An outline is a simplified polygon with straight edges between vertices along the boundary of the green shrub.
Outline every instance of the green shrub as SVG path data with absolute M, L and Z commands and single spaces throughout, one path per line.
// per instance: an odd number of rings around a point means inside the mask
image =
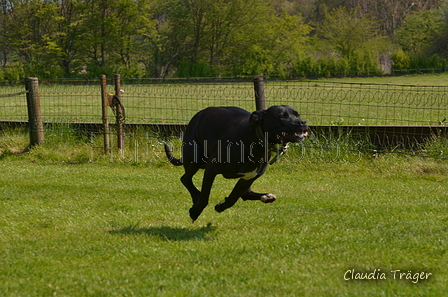
M 410 65 L 410 56 L 401 49 L 399 49 L 399 50 L 393 53 L 392 54 L 391 56 L 394 64 L 394 68 L 397 69 L 409 69 Z

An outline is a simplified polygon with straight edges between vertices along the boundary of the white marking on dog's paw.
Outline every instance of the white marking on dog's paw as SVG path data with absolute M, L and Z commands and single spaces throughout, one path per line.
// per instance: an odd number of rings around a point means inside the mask
M 260 200 L 265 203 L 271 203 L 275 201 L 276 200 L 276 196 L 272 194 L 266 194 L 262 196 L 261 196 Z

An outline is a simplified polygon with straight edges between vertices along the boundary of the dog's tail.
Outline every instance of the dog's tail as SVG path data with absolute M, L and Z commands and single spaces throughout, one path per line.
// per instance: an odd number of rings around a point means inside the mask
M 176 166 L 180 166 L 183 165 L 182 159 L 176 159 L 173 155 L 169 146 L 166 142 L 162 142 L 164 143 L 165 152 L 168 159 L 172 164 Z

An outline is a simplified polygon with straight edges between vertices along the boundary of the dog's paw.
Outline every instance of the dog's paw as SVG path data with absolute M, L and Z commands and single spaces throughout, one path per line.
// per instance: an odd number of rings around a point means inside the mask
M 197 219 L 201 213 L 202 212 L 199 212 L 193 208 L 190 208 L 189 212 L 190 214 L 190 218 L 191 218 L 193 222 L 197 220 Z
M 219 203 L 215 205 L 215 211 L 219 212 L 223 212 L 226 208 L 224 204 L 226 203 L 224 202 L 219 202 Z
M 260 199 L 262 202 L 267 203 L 271 203 L 275 201 L 276 200 L 276 196 L 272 194 L 266 194 L 262 196 L 261 195 Z

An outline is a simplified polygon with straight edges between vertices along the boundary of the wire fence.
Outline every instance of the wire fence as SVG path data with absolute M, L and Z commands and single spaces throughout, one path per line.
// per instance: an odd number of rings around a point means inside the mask
M 265 81 L 266 105 L 288 104 L 296 108 L 311 125 L 361 125 L 370 126 L 374 125 L 397 126 L 448 126 L 448 86 L 420 86 L 304 81 Z M 255 109 L 253 81 L 237 82 L 189 82 L 177 80 L 148 81 L 122 80 L 122 88 L 124 92 L 121 96 L 126 109 L 127 123 L 186 124 L 197 111 L 209 106 L 237 106 L 251 111 Z M 101 122 L 101 92 L 98 80 L 81 83 L 77 80 L 63 80 L 64 84 L 59 81 L 40 80 L 39 88 L 41 100 L 42 113 L 44 122 L 65 123 L 87 122 L 92 123 Z M 0 121 L 26 121 L 28 117 L 23 85 L 11 86 L 2 85 L 0 89 Z M 108 92 L 113 93 L 113 86 L 110 81 Z
M 20 85 L 11 86 L 9 85 L 0 85 L 0 121 L 25 121 L 28 119 L 27 110 L 27 105 L 26 98 L 24 94 L 24 87 L 23 83 Z
M 346 135 L 356 131 L 358 140 L 365 133 L 378 133 L 378 126 L 387 130 L 388 138 L 396 138 L 400 142 L 410 142 L 431 136 L 445 142 L 448 125 L 448 87 L 329 82 L 325 81 L 273 80 L 264 80 L 264 94 L 267 106 L 285 104 L 293 106 L 312 127 L 331 127 L 329 131 L 332 136 L 324 136 L 324 145 L 328 145 L 329 139 L 340 138 L 340 130 Z M 250 111 L 256 110 L 253 79 L 233 80 L 216 79 L 212 81 L 204 81 L 189 79 L 121 79 L 121 97 L 126 116 L 125 127 L 151 125 L 152 130 L 134 130 L 127 134 L 128 142 L 140 132 L 147 137 L 153 135 L 154 127 L 161 131 L 165 125 L 185 125 L 197 111 L 209 106 L 237 106 Z M 69 124 L 98 123 L 102 123 L 102 109 L 101 88 L 99 80 L 39 80 L 39 87 L 42 115 L 46 133 L 58 132 L 58 124 Z M 0 81 L 0 119 L 3 133 L 9 129 L 5 122 L 26 122 L 28 118 L 26 101 L 23 85 L 11 85 Z M 114 94 L 113 80 L 108 79 L 107 93 Z M 322 139 L 316 136 L 314 146 L 322 146 Z M 410 132 L 410 127 L 426 127 L 427 129 Z M 111 111 L 107 120 L 112 123 L 116 120 Z M 386 143 L 385 139 L 376 135 L 382 142 Z M 324 130 L 314 129 L 316 134 Z M 442 157 L 446 157 L 446 151 L 442 151 Z M 101 133 L 100 129 L 91 133 Z M 372 135 L 368 135 L 372 141 Z
M 301 111 L 307 120 L 315 125 L 357 125 L 370 126 L 374 125 L 397 126 L 437 126 L 447 124 L 446 119 L 448 115 L 448 88 L 443 86 L 414 86 L 379 84 L 343 83 L 335 82 L 301 82 L 288 81 L 266 83 L 266 96 L 271 105 L 283 103 L 291 104 Z
M 255 110 L 254 91 L 253 83 L 180 83 L 182 82 L 167 84 L 128 84 L 122 82 L 122 88 L 124 92 L 122 96 L 127 112 L 127 123 L 149 123 L 172 124 L 186 124 L 196 112 L 210 106 L 237 106 L 249 110 Z

